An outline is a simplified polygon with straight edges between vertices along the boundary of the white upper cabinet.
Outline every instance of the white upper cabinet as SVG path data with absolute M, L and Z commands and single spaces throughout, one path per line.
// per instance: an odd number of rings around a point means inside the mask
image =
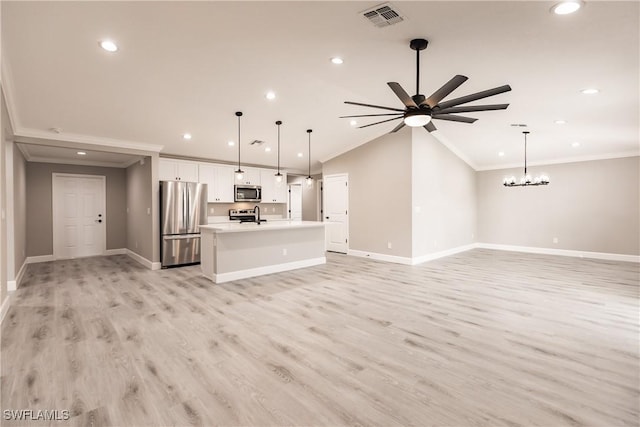
M 208 199 L 208 203 L 233 203 L 234 199 L 233 195 L 234 189 L 234 167 L 225 165 L 205 164 L 199 164 L 199 183 L 207 183 Z
M 164 181 L 175 181 L 198 182 L 198 163 L 194 162 L 160 158 L 159 161 L 159 180 Z
M 235 179 L 235 184 L 254 185 L 261 185 L 260 178 L 260 169 L 256 168 L 248 167 L 241 167 L 244 172 L 242 181 Z
M 262 199 L 262 203 L 287 203 L 287 178 L 286 173 L 281 172 L 283 176 L 281 182 L 277 182 L 275 175 L 276 171 L 272 170 L 263 169 L 259 171 L 261 175 Z

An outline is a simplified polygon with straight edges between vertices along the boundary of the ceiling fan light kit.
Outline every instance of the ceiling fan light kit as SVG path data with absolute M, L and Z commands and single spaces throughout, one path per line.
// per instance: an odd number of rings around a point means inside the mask
M 529 174 L 527 172 L 527 135 L 531 132 L 527 131 L 523 131 L 525 143 L 525 152 L 524 175 L 520 178 L 519 183 L 514 176 L 506 177 L 503 180 L 503 185 L 507 187 L 529 186 L 533 186 L 548 185 L 550 181 L 547 175 L 543 174 L 534 178 Z
M 447 101 L 441 102 L 468 79 L 466 76 L 456 75 L 450 80 L 428 97 L 420 94 L 420 52 L 428 47 L 428 41 L 424 39 L 412 39 L 409 45 L 412 50 L 416 51 L 416 94 L 410 97 L 398 82 L 388 82 L 387 84 L 404 105 L 404 109 L 346 101 L 346 104 L 393 111 L 389 113 L 343 116 L 339 118 L 349 118 L 383 116 L 394 116 L 387 119 L 361 126 L 359 128 L 367 127 L 396 120 L 402 119 L 401 123 L 391 130 L 390 133 L 397 132 L 405 126 L 416 127 L 423 127 L 430 132 L 437 130 L 431 120 L 442 120 L 466 123 L 473 123 L 478 119 L 457 115 L 453 113 L 475 112 L 506 109 L 509 104 L 502 104 L 463 106 L 465 104 L 512 90 L 509 85 L 505 85 Z

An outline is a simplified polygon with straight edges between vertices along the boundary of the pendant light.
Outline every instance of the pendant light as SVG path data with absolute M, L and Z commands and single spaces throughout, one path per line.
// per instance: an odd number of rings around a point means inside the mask
M 508 187 L 523 186 L 530 186 L 549 185 L 549 177 L 544 174 L 533 178 L 527 172 L 527 135 L 531 132 L 527 131 L 523 131 L 524 137 L 525 154 L 524 169 L 524 174 L 520 180 L 517 184 L 515 176 L 505 177 L 503 181 L 503 185 Z
M 283 179 L 283 175 L 280 172 L 280 126 L 282 123 L 282 121 L 276 121 L 275 123 L 277 126 L 278 131 L 277 132 L 278 147 L 277 160 L 277 173 L 275 174 L 276 180 L 277 183 L 281 183 Z
M 310 140 L 312 129 L 307 129 L 308 137 L 308 156 L 309 154 L 308 163 L 308 175 L 305 180 L 308 187 L 311 187 L 313 184 L 313 178 L 312 178 L 310 173 L 311 155 L 311 138 Z
M 241 160 L 240 154 L 241 156 L 240 129 L 240 117 L 244 114 L 241 112 L 236 112 L 235 115 L 237 116 L 238 120 L 238 143 L 237 141 L 238 147 L 238 168 L 235 172 L 236 180 L 240 181 L 242 180 L 244 176 L 244 172 L 241 168 Z

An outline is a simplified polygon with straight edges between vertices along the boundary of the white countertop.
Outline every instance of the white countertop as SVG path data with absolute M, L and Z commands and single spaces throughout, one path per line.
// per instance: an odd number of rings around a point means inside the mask
M 255 232 L 259 231 L 280 230 L 285 230 L 320 227 L 324 227 L 325 223 L 317 221 L 305 221 L 283 220 L 278 220 L 263 222 L 259 225 L 256 223 L 251 222 L 243 223 L 224 223 L 204 225 L 200 226 L 200 228 L 203 232 L 222 233 Z

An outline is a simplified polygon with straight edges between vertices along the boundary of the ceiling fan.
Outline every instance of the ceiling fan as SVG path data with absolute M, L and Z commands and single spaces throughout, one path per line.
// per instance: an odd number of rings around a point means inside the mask
M 416 127 L 422 126 L 430 132 L 437 130 L 431 120 L 444 120 L 468 123 L 473 123 L 478 119 L 452 114 L 460 113 L 507 109 L 509 104 L 478 105 L 468 106 L 458 106 L 512 90 L 509 85 L 505 85 L 461 97 L 444 102 L 440 102 L 469 78 L 458 74 L 427 98 L 420 93 L 419 83 L 420 71 L 420 51 L 425 50 L 429 42 L 424 39 L 413 39 L 410 43 L 410 48 L 416 51 L 416 95 L 410 97 L 398 82 L 391 82 L 387 83 L 396 95 L 403 103 L 406 108 L 403 109 L 345 101 L 348 104 L 394 111 L 393 113 L 341 116 L 340 118 L 375 117 L 380 116 L 396 116 L 392 118 L 358 127 L 362 128 L 400 119 L 404 120 L 389 133 L 397 132 L 405 126 Z

